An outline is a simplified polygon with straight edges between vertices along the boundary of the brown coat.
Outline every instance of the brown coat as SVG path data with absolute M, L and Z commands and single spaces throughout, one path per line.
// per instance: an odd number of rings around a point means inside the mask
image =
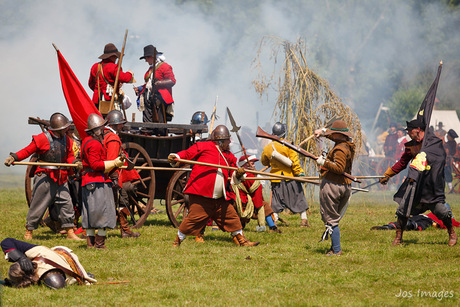
M 339 184 L 351 184 L 351 180 L 343 176 L 342 173 L 345 172 L 351 174 L 352 168 L 352 164 L 355 152 L 355 144 L 349 141 L 345 141 L 347 142 L 336 143 L 333 149 L 328 153 L 327 158 L 324 164 L 321 168 L 321 176 L 331 182 Z

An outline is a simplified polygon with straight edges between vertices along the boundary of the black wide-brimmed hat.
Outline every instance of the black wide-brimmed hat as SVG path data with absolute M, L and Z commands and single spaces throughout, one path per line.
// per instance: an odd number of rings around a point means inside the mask
M 458 134 L 452 129 L 450 129 L 447 133 L 450 137 L 454 138 L 458 138 Z
M 103 60 L 108 58 L 114 55 L 118 58 L 121 56 L 121 52 L 119 52 L 117 48 L 114 44 L 110 43 L 107 43 L 104 48 L 104 53 L 98 58 Z
M 144 47 L 144 54 L 141 58 L 140 56 L 140 60 L 144 59 L 149 56 L 154 56 L 154 54 L 156 47 L 152 45 L 148 45 Z M 157 55 L 160 55 L 164 53 L 157 50 Z
M 406 121 L 407 126 L 406 129 L 407 130 L 409 130 L 417 128 L 422 128 L 424 131 L 425 127 L 425 126 L 422 121 L 418 120 L 419 119 L 415 119 L 411 121 Z

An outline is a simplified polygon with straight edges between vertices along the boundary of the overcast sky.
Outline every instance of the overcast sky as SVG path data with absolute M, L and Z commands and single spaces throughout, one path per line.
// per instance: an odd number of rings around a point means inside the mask
M 225 124 L 225 107 L 229 107 L 239 125 L 247 126 L 254 131 L 258 125 L 273 124 L 274 98 L 268 101 L 259 99 L 251 83 L 257 76 L 252 65 L 260 41 L 264 35 L 272 35 L 293 42 L 300 36 L 305 36 L 309 48 L 318 48 L 322 45 L 321 40 L 330 41 L 340 36 L 336 48 L 346 52 L 347 45 L 354 43 L 345 39 L 349 33 L 355 33 L 358 26 L 368 27 L 370 23 L 364 21 L 369 12 L 357 10 L 352 22 L 331 30 L 331 37 L 314 36 L 315 29 L 328 26 L 323 16 L 334 19 L 329 5 L 331 1 L 325 1 L 313 6 L 303 6 L 296 10 L 284 10 L 291 2 L 294 6 L 299 1 L 265 1 L 253 18 L 231 20 L 230 27 L 223 29 L 217 26 L 222 15 L 204 15 L 194 4 L 178 5 L 173 1 L 98 1 L 91 0 L 65 1 L 43 0 L 39 1 L 0 0 L 0 48 L 2 73 L 0 77 L 2 99 L 0 117 L 1 132 L 0 145 L 0 159 L 5 159 L 11 151 L 15 152 L 29 144 L 32 135 L 41 132 L 38 126 L 27 125 L 28 116 L 48 119 L 53 112 L 60 112 L 69 115 L 60 84 L 57 57 L 51 43 L 55 43 L 90 96 L 91 92 L 87 85 L 90 67 L 97 61 L 106 43 L 112 42 L 121 50 L 125 29 L 129 31 L 123 64 L 123 70 L 133 70 L 138 85 L 142 84 L 144 74 L 148 67 L 139 57 L 143 55 L 143 47 L 151 43 L 164 53 L 166 60 L 173 68 L 177 81 L 173 89 L 173 96 L 176 103 L 173 123 L 188 124 L 194 111 L 204 111 L 210 116 L 215 100 L 218 95 L 217 111 L 220 118 L 215 124 Z M 247 12 L 254 8 L 244 6 L 246 1 L 214 1 L 216 5 Z M 401 40 L 410 35 L 411 28 L 401 24 L 401 39 L 393 44 L 401 44 Z M 22 172 L 19 166 L 8 168 L 0 165 L 0 173 Z M 334 88 L 334 79 L 325 68 L 318 67 L 323 77 L 330 79 Z M 382 61 L 390 61 L 390 54 L 381 50 L 375 56 L 382 56 Z M 142 118 L 133 105 L 127 112 L 129 119 L 134 111 L 139 122 Z M 122 87 L 134 102 L 135 97 L 129 84 Z M 376 111 L 380 101 L 376 101 L 371 107 Z M 274 66 L 267 58 L 267 68 Z M 309 29 L 304 33 L 299 33 L 299 29 Z M 396 13 L 385 15 L 391 19 Z

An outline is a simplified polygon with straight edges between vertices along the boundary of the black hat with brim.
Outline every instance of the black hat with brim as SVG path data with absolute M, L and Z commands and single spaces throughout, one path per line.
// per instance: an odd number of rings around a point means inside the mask
M 422 121 L 418 120 L 419 119 L 415 119 L 413 120 L 408 122 L 407 120 L 406 122 L 407 126 L 405 130 L 409 130 L 417 128 L 422 128 L 424 131 L 425 127 L 425 126 Z

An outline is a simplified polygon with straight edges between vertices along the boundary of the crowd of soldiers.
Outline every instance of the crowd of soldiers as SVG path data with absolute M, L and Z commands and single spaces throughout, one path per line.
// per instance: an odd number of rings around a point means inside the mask
M 44 163 L 34 170 L 34 185 L 30 207 L 27 216 L 25 240 L 31 240 L 46 210 L 49 210 L 51 220 L 62 228 L 70 240 L 83 240 L 75 234 L 76 211 L 86 235 L 86 244 L 88 249 L 106 249 L 107 231 L 115 228 L 118 220 L 123 238 L 140 236 L 130 229 L 127 220 L 128 212 L 123 206 L 130 193 L 137 193 L 129 185 L 140 176 L 135 170 L 129 171 L 122 167 L 127 165 L 126 154 L 122 148 L 119 133 L 126 122 L 120 110 L 111 110 L 105 118 L 93 112 L 87 119 L 86 136 L 78 147 L 71 136 L 69 119 L 61 113 L 51 114 L 48 131 L 35 136 L 27 147 L 8 156 L 4 164 L 9 166 L 34 154 Z M 239 246 L 256 246 L 260 243 L 250 241 L 243 232 L 243 226 L 253 217 L 258 220 L 258 231 L 266 231 L 265 222 L 270 232 L 281 234 L 277 224 L 280 220 L 279 213 L 286 209 L 295 214 L 300 213 L 300 227 L 311 227 L 307 217 L 308 204 L 298 178 L 305 177 L 297 152 L 282 143 L 273 141 L 264 147 L 260 160 L 263 165 L 270 167 L 271 183 L 271 202 L 264 201 L 261 184 L 251 172 L 258 157 L 244 155 L 238 160 L 230 150 L 230 132 L 226 126 L 218 125 L 210 134 L 208 139 L 197 142 L 187 149 L 169 155 L 168 160 L 173 168 L 189 161 L 196 161 L 184 191 L 189 197 L 188 212 L 178 230 L 172 246 L 179 247 L 187 236 L 196 236 L 198 242 L 203 242 L 203 230 L 212 220 L 222 231 L 231 233 L 233 243 Z M 326 137 L 335 144 L 327 155 L 315 158 L 321 175 L 319 198 L 321 218 L 325 226 L 323 237 L 331 236 L 331 246 L 327 253 L 328 257 L 343 255 L 339 224 L 345 213 L 351 193 L 351 179 L 344 174 L 351 174 L 356 147 L 347 123 L 336 119 L 329 128 L 318 129 L 313 133 L 317 138 Z M 423 182 L 426 186 L 418 203 L 411 208 L 409 214 L 418 214 L 429 209 L 446 226 L 449 236 L 448 246 L 457 244 L 457 236 L 452 225 L 452 211 L 445 205 L 444 182 L 446 152 L 441 139 L 428 132 L 419 120 L 412 120 L 405 129 L 411 140 L 398 150 L 391 144 L 392 156 L 398 156 L 397 163 L 387 170 L 380 181 L 383 185 L 407 166 L 424 172 L 428 161 L 431 167 L 430 174 Z M 2 241 L 2 248 L 9 261 L 18 263 L 10 273 L 9 282 L 16 286 L 37 283 L 41 278 L 51 288 L 60 288 L 66 285 L 66 274 L 82 284 L 94 282 L 94 276 L 87 274 L 78 262 L 78 258 L 68 251 L 53 250 L 9 238 Z M 135 89 L 139 99 L 139 106 L 144 112 L 144 121 L 166 122 L 173 117 L 171 88 L 176 82 L 170 65 L 166 64 L 154 46 L 147 45 L 142 57 L 150 66 L 145 76 L 145 84 Z M 115 60 L 121 55 L 113 44 L 107 44 L 100 59 L 91 69 L 89 85 L 94 91 L 93 102 L 97 105 L 103 100 L 110 100 L 118 68 Z M 408 209 L 401 204 L 397 210 L 396 235 L 392 245 L 400 245 L 407 222 Z M 285 138 L 287 126 L 277 121 L 271 131 L 280 141 Z M 133 82 L 133 72 L 119 74 L 120 82 Z M 428 140 L 429 152 L 419 152 L 424 138 Z M 71 189 L 78 189 L 77 206 L 72 200 Z M 38 259 L 49 265 L 38 273 L 37 266 Z M 69 163 L 76 165 L 71 169 L 52 164 Z M 47 274 L 57 267 L 60 274 Z M 69 185 L 69 176 L 78 183 Z M 46 251 L 37 258 L 37 251 Z

